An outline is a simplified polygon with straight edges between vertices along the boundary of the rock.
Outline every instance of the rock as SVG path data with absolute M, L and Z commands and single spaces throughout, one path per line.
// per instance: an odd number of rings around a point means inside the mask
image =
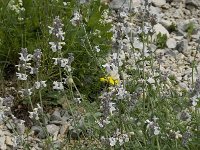
M 5 137 L 6 136 L 2 135 L 0 137 L 0 149 L 2 150 L 6 150 Z
M 153 29 L 154 29 L 155 32 L 153 36 L 153 40 L 155 40 L 157 35 L 160 33 L 163 35 L 166 34 L 167 36 L 168 37 L 169 37 L 169 33 L 165 27 L 158 23 L 159 24 L 154 25 Z
M 164 16 L 163 12 L 162 12 L 161 8 L 152 6 L 150 6 L 151 14 L 157 15 L 156 16 L 159 23 Z
M 192 14 L 191 13 L 190 10 L 186 9 L 183 9 L 183 13 L 188 16 Z
M 54 149 L 61 149 L 61 141 L 57 140 L 53 142 Z
M 182 60 L 186 57 L 181 53 L 179 53 L 176 58 L 179 60 Z M 181 61 L 181 63 L 182 63 L 182 62 Z
M 60 128 L 61 127 L 54 125 L 56 124 L 50 124 L 46 126 L 47 130 L 48 133 L 52 135 L 54 135 L 54 133 L 58 132 Z
M 161 24 L 166 28 L 169 28 L 173 23 L 169 20 L 162 19 L 160 23 Z
M 167 47 L 170 48 L 175 48 L 177 45 L 177 43 L 175 39 L 173 38 L 169 38 L 166 43 Z
M 173 17 L 177 19 L 180 18 L 182 18 L 184 15 L 181 9 L 176 9 L 173 14 Z
M 41 139 L 44 139 L 46 136 L 45 132 L 43 131 L 46 130 L 39 126 L 32 126 L 31 131 L 33 131 L 36 136 Z
M 196 35 L 191 35 L 191 38 L 194 39 L 198 40 L 200 38 L 200 34 L 194 34 Z
M 198 8 L 200 5 L 200 1 L 198 0 L 186 0 L 185 2 L 186 6 L 190 5 L 188 6 L 194 6 L 192 7 Z
M 152 0 L 152 4 L 156 6 L 156 7 L 160 7 L 166 4 L 166 0 Z
M 141 0 L 132 0 L 131 4 L 132 4 L 133 7 L 139 7 L 141 3 Z
M 5 143 L 10 146 L 13 146 L 13 142 L 11 137 L 10 136 L 6 136 L 6 138 Z
M 51 116 L 50 119 L 52 121 L 61 121 L 62 120 L 59 109 L 55 109 L 55 110 Z
M 130 0 L 129 1 L 117 0 L 112 0 L 109 5 L 110 5 L 110 8 L 115 9 L 125 8 L 129 8 L 130 6 Z
M 161 6 L 162 9 L 168 10 L 171 6 L 170 4 L 166 3 L 166 4 Z
M 66 123 L 62 125 L 60 129 L 60 136 L 63 137 L 65 136 L 69 129 L 69 126 L 71 126 L 67 123 Z
M 180 52 L 186 51 L 188 48 L 188 40 L 185 39 L 183 40 L 179 43 L 177 44 L 176 49 Z
M 3 120 L 4 112 L 1 111 L 0 114 L 0 125 L 4 123 L 4 118 Z
M 183 36 L 173 36 L 173 38 L 180 41 L 181 40 L 185 37 Z
M 77 140 L 79 139 L 82 133 L 80 130 L 77 130 L 77 131 L 73 129 L 69 131 L 69 135 L 72 139 Z

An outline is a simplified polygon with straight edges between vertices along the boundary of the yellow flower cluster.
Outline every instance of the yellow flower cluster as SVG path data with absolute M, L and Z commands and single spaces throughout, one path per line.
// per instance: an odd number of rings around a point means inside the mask
M 108 77 L 104 77 L 100 78 L 100 81 L 103 82 L 109 83 L 111 85 L 115 85 L 119 84 L 119 79 L 113 79 L 113 77 L 109 76 Z

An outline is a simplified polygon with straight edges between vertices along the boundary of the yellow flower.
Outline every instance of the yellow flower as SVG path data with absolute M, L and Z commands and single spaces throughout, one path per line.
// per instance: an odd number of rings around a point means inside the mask
M 119 84 L 119 79 L 113 79 L 113 77 L 109 76 L 108 77 L 104 77 L 100 78 L 100 81 L 103 82 L 109 83 L 111 85 L 115 85 Z

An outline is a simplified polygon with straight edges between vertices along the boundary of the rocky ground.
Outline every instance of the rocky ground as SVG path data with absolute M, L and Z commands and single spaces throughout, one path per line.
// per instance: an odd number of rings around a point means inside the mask
M 165 73 L 175 76 L 176 80 L 179 84 L 179 89 L 184 89 L 189 90 L 192 84 L 192 80 L 196 81 L 200 72 L 200 46 L 199 48 L 200 40 L 200 0 L 152 0 L 152 4 L 151 9 L 153 13 L 157 15 L 158 21 L 154 28 L 157 33 L 160 32 L 167 35 L 168 39 L 166 43 L 167 48 L 161 49 L 156 49 L 155 54 L 161 58 L 161 69 L 164 75 Z M 60 148 L 60 144 L 63 139 L 65 135 L 71 127 L 72 119 L 70 115 L 67 112 L 57 108 L 51 114 L 47 114 L 50 119 L 47 126 L 47 132 L 53 135 L 53 140 L 57 142 L 53 144 Z M 13 136 L 13 127 L 15 123 L 11 121 L 10 123 L 4 123 L 1 117 L 1 111 L 0 114 L 0 150 L 7 150 L 12 149 L 15 144 L 17 136 Z M 31 131 L 27 136 L 31 147 L 32 145 L 32 150 L 36 150 L 43 149 L 43 144 L 41 140 L 45 138 L 45 134 L 43 129 L 39 126 L 35 125 L 31 127 Z M 112 0 L 111 2 L 107 2 L 111 9 L 120 9 L 123 7 L 135 7 L 139 6 L 140 0 L 132 0 L 131 2 L 128 0 Z M 193 77 L 192 72 L 191 64 L 195 61 L 196 71 L 195 69 Z M 170 28 L 173 24 L 177 27 L 177 31 L 171 31 Z M 76 138 L 77 136 L 77 131 L 71 134 Z M 32 133 L 37 131 L 37 136 Z M 155 61 L 154 66 L 159 65 Z M 79 117 L 79 114 L 76 115 Z

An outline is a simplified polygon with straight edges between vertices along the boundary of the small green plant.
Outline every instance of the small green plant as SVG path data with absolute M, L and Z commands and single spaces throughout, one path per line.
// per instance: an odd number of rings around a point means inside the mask
M 191 35 L 193 34 L 195 30 L 195 26 L 193 22 L 190 22 L 187 26 L 186 30 L 188 39 L 191 39 Z
M 168 28 L 168 30 L 170 33 L 176 31 L 177 31 L 177 25 L 175 23 L 171 23 L 171 24 Z
M 158 48 L 165 48 L 166 47 L 167 35 L 165 34 L 161 34 L 160 32 L 157 36 L 156 40 L 156 44 Z

